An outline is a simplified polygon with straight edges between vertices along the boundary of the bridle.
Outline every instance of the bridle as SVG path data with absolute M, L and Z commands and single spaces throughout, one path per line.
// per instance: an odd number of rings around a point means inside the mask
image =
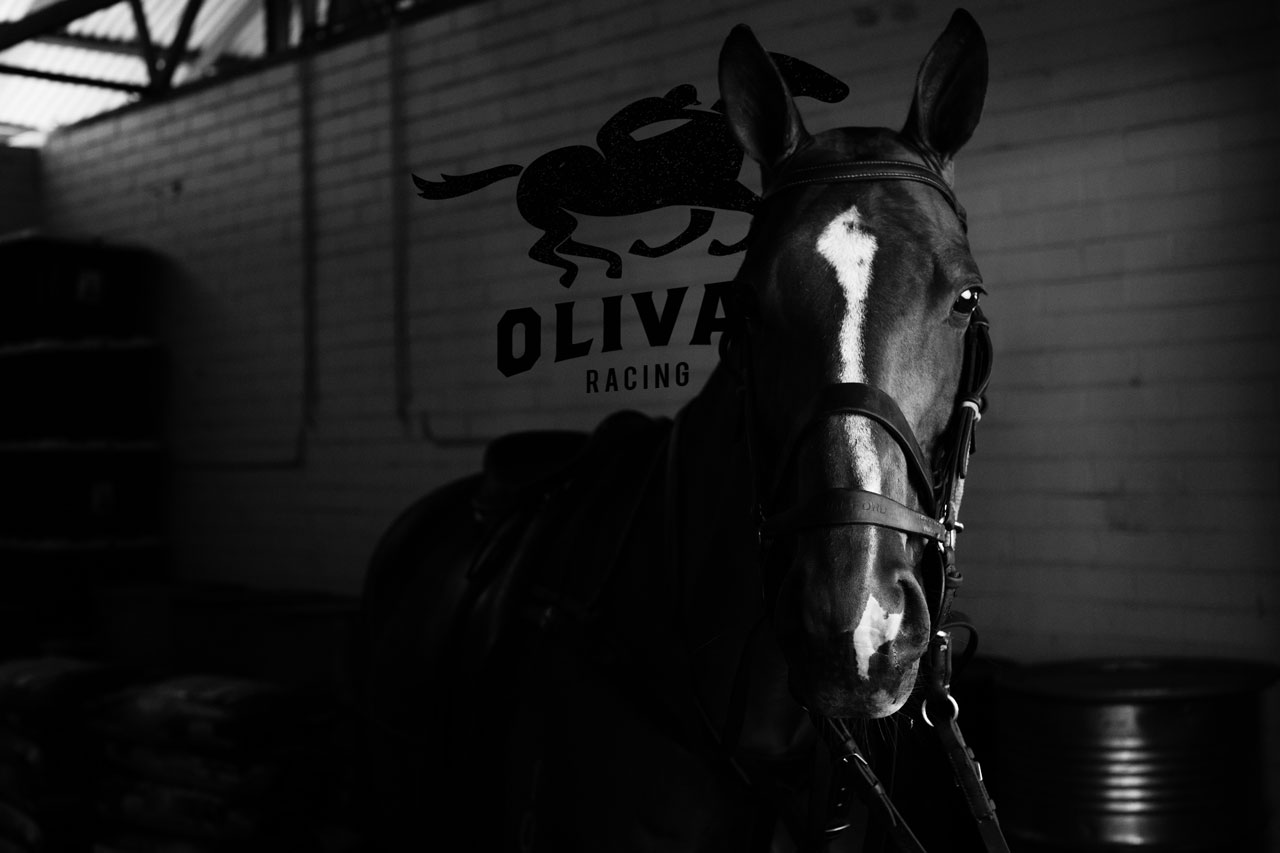
M 758 414 L 754 384 L 751 375 L 751 312 L 741 300 L 734 307 L 737 334 L 746 352 L 740 360 L 739 375 L 747 405 L 747 439 L 756 481 L 757 533 L 766 552 L 775 541 L 808 528 L 853 525 L 879 525 L 919 536 L 934 544 L 938 570 L 930 574 L 940 580 L 930 605 L 931 626 L 936 630 L 947 622 L 952 599 L 963 578 L 955 565 L 956 538 L 963 526 L 958 519 L 970 454 L 974 447 L 974 427 L 981 417 L 993 359 L 988 323 L 979 306 L 973 308 L 964 338 L 964 356 L 953 415 L 936 465 L 930 464 L 896 400 L 880 388 L 861 382 L 830 383 L 821 388 L 796 419 L 784 439 L 771 483 L 763 483 L 759 461 Z M 833 416 L 861 415 L 878 423 L 901 448 L 923 513 L 877 492 L 837 487 L 817 492 L 784 509 L 776 510 L 777 498 L 802 443 L 811 431 Z M 870 160 L 827 163 L 786 170 L 763 194 L 766 200 L 790 188 L 819 184 L 859 181 L 912 180 L 931 186 L 943 195 L 965 228 L 966 216 L 949 185 L 930 169 L 904 161 Z M 766 599 L 772 600 L 779 578 L 766 578 Z
M 746 407 L 746 437 L 756 489 L 756 524 L 762 555 L 764 599 L 769 613 L 781 582 L 781 561 L 773 557 L 775 543 L 807 529 L 856 525 L 881 526 L 922 537 L 931 544 L 924 559 L 933 565 L 923 576 L 934 581 L 929 603 L 931 628 L 925 701 L 920 710 L 925 722 L 936 729 L 988 851 L 1008 851 L 991 802 L 982 783 L 981 770 L 955 724 L 960 706 L 950 692 L 951 668 L 950 614 L 952 600 L 963 579 L 955 560 L 956 539 L 963 526 L 958 519 L 970 455 L 974 449 L 974 428 L 981 417 L 993 360 L 988 321 L 975 304 L 964 336 L 962 369 L 953 413 L 934 465 L 930 464 L 897 402 L 884 390 L 862 382 L 836 382 L 822 387 L 797 418 L 783 441 L 773 480 L 766 485 L 760 477 L 757 398 L 751 373 L 751 311 L 741 298 L 730 308 L 735 331 L 721 338 L 722 351 L 742 345 L 738 371 Z M 776 509 L 777 497 L 802 443 L 812 430 L 831 417 L 858 415 L 877 422 L 901 448 L 922 512 L 875 491 L 838 487 L 818 491 L 783 509 Z M 924 848 L 904 822 L 844 721 L 814 716 L 814 724 L 831 751 L 836 771 L 827 792 L 828 804 L 847 803 L 847 792 L 854 789 L 887 826 L 890 835 L 902 850 L 924 852 Z M 967 231 L 967 217 L 949 184 L 933 171 L 915 163 L 893 160 L 845 160 L 784 169 L 765 189 L 764 200 L 791 189 L 818 184 L 870 181 L 905 180 L 925 184 L 940 192 Z M 826 838 L 833 837 L 848 826 L 841 809 L 827 808 Z M 935 720 L 926 711 L 932 701 Z

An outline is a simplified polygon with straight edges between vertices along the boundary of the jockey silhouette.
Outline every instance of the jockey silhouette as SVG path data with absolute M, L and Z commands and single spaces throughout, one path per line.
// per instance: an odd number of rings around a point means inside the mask
M 760 199 L 738 180 L 744 154 L 732 136 L 718 100 L 710 110 L 692 109 L 700 105 L 695 86 L 682 83 L 660 97 L 646 97 L 625 106 L 606 121 L 596 135 L 596 148 L 579 145 L 555 149 L 536 158 L 526 169 L 512 163 L 461 176 L 442 175 L 439 183 L 412 176 L 423 199 L 447 199 L 473 192 L 502 179 L 522 174 L 516 192 L 517 207 L 524 219 L 544 232 L 528 251 L 531 259 L 563 269 L 559 282 L 569 288 L 579 269 L 566 255 L 604 260 L 609 278 L 621 277 L 621 257 L 614 251 L 572 239 L 578 220 L 572 213 L 594 216 L 627 216 L 671 206 L 689 206 L 691 215 L 683 232 L 655 248 L 640 240 L 633 241 L 629 253 L 655 258 L 677 250 L 709 231 L 716 209 L 752 213 Z M 847 96 L 848 86 L 806 62 L 779 54 L 771 54 L 793 93 L 833 103 Z M 729 246 L 712 239 L 707 252 L 714 255 L 730 254 L 745 249 L 746 237 Z M 634 133 L 644 127 L 674 120 L 684 122 L 669 130 L 638 140 Z

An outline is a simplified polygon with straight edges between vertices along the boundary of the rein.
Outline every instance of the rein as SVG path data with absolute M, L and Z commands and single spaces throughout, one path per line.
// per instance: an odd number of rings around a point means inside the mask
M 747 414 L 746 439 L 756 482 L 756 528 L 762 554 L 763 592 L 768 613 L 782 579 L 769 553 L 775 541 L 809 528 L 874 524 L 921 537 L 934 544 L 924 558 L 932 562 L 936 588 L 929 605 L 932 634 L 927 656 L 928 671 L 921 713 L 925 723 L 936 731 L 988 853 L 1009 853 L 983 782 L 980 768 L 956 724 L 960 706 L 951 693 L 951 628 L 965 623 L 949 623 L 952 600 L 963 579 L 955 560 L 957 534 L 964 529 L 958 518 L 970 454 L 975 450 L 974 428 L 981 417 L 992 361 L 989 325 L 979 306 L 974 306 L 964 338 L 964 360 L 952 419 L 937 466 L 931 466 L 897 402 L 880 388 L 859 382 L 832 383 L 819 390 L 784 439 L 778 467 L 768 490 L 761 488 L 754 383 L 751 376 L 751 313 L 737 308 L 745 351 L 740 374 Z M 839 487 L 820 491 L 783 510 L 774 510 L 775 501 L 802 442 L 812 429 L 833 416 L 863 416 L 879 423 L 901 448 L 923 513 L 877 492 Z M 825 798 L 824 840 L 831 840 L 847 828 L 848 792 L 856 792 L 903 852 L 925 853 L 923 845 L 908 827 L 876 775 L 846 721 L 814 715 L 813 723 L 833 758 L 833 776 Z M 966 215 L 950 186 L 932 170 L 906 161 L 873 160 L 826 163 L 788 169 L 764 193 L 765 200 L 791 188 L 842 182 L 900 180 L 920 182 L 939 191 L 967 231 Z M 732 343 L 728 334 L 721 339 L 722 356 Z M 745 710 L 733 708 L 729 718 L 739 718 Z

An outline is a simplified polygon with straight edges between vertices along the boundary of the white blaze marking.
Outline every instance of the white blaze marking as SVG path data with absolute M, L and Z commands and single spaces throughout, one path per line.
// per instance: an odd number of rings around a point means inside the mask
M 853 641 L 859 675 L 864 679 L 868 678 L 871 655 L 884 644 L 892 642 L 899 632 L 904 613 L 892 613 L 882 605 L 872 592 L 868 597 L 868 601 L 857 628 L 853 631 Z
M 840 324 L 840 382 L 867 382 L 863 341 L 867 298 L 871 282 L 872 263 L 877 246 L 874 236 L 860 228 L 860 213 L 855 206 L 836 217 L 823 231 L 816 244 L 817 251 L 832 264 L 845 297 L 845 312 Z M 878 455 L 868 421 L 863 418 L 846 418 L 843 422 L 846 439 L 850 447 L 859 486 L 869 491 L 882 491 L 883 487 Z
M 874 236 L 862 229 L 857 208 L 851 207 L 825 227 L 816 244 L 817 251 L 833 265 L 845 298 L 845 315 L 841 318 L 839 348 L 841 382 L 866 382 L 864 335 L 867 299 L 871 283 L 872 264 L 877 246 Z M 858 671 L 863 680 L 869 677 L 871 656 L 886 643 L 892 642 L 900 630 L 903 613 L 892 613 L 871 593 L 852 637 Z M 858 486 L 871 491 L 884 491 L 878 452 L 866 418 L 845 418 L 843 428 L 852 458 Z M 874 563 L 875 554 L 868 555 Z

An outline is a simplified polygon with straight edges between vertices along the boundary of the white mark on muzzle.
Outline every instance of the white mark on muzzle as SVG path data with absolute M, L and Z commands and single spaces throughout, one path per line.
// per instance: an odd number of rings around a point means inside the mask
M 858 672 L 861 678 L 867 679 L 869 675 L 871 656 L 886 643 L 891 643 L 899 633 L 904 613 L 891 613 L 873 594 L 868 595 L 868 600 L 858 625 L 853 632 L 853 641 Z
M 817 251 L 833 265 L 845 298 L 845 312 L 841 320 L 839 336 L 840 382 L 867 382 L 865 363 L 864 332 L 867 299 L 872 279 L 872 264 L 877 247 L 875 237 L 861 228 L 859 213 L 855 205 L 836 217 L 822 232 L 816 244 Z M 883 491 L 879 457 L 867 420 L 863 418 L 845 418 L 843 422 L 846 441 L 849 445 L 858 484 L 861 488 L 871 491 Z

